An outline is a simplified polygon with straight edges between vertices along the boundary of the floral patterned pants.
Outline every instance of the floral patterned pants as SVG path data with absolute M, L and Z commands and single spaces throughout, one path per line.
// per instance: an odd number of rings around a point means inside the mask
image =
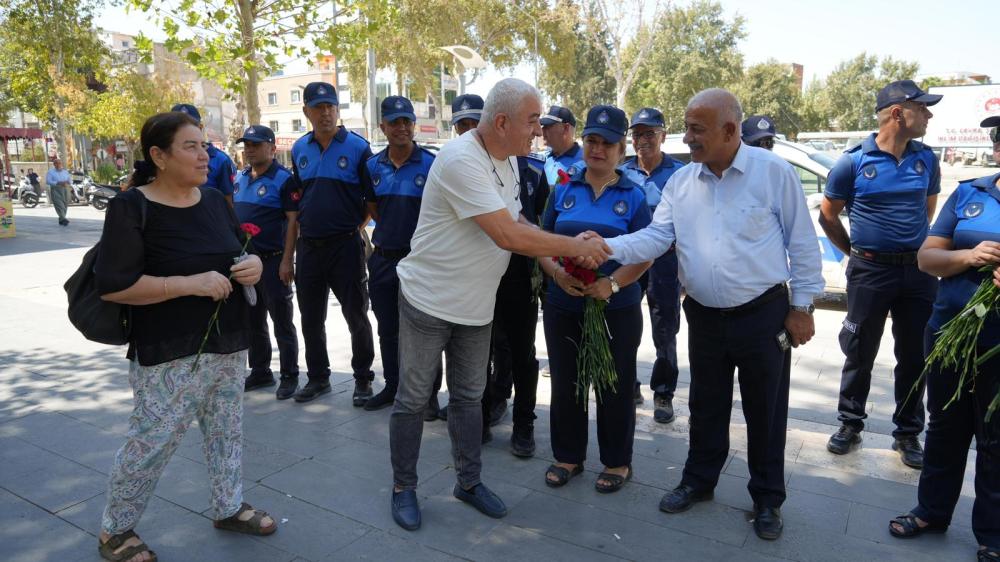
M 110 476 L 107 504 L 102 517 L 102 529 L 113 536 L 134 528 L 153 493 L 158 480 L 192 421 L 196 419 L 204 437 L 203 448 L 207 461 L 211 488 L 213 519 L 222 519 L 237 514 L 242 502 L 242 429 L 243 391 L 247 350 L 230 354 L 202 354 L 196 373 L 191 372 L 195 355 L 152 366 L 141 366 L 135 361 L 131 362 L 129 377 L 134 396 L 134 406 L 126 442 L 117 452 Z

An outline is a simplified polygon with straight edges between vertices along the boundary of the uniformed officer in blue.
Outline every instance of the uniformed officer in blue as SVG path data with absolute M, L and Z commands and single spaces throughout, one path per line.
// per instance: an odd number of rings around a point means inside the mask
M 636 373 L 636 356 L 642 333 L 641 289 L 637 282 L 652 262 L 623 265 L 611 259 L 598 268 L 602 277 L 589 285 L 584 285 L 551 260 L 540 260 L 541 267 L 555 281 L 549 284 L 543 315 L 544 330 L 549 356 L 552 388 L 550 422 L 554 463 L 546 470 L 546 484 L 551 487 L 561 486 L 582 472 L 587 451 L 588 415 L 584 404 L 579 403 L 577 360 L 586 297 L 608 300 L 604 314 L 610 338 L 610 349 L 618 379 L 617 390 L 603 393 L 597 405 L 597 429 L 601 463 L 605 466 L 594 485 L 599 493 L 617 492 L 631 477 L 635 413 L 633 390 Z M 606 238 L 639 231 L 650 223 L 651 216 L 642 185 L 634 181 L 634 176 L 618 169 L 625 152 L 628 118 L 620 108 L 599 104 L 589 111 L 583 134 L 585 159 L 583 167 L 566 183 L 553 190 L 543 218 L 543 229 L 572 237 L 590 230 Z
M 923 329 L 928 322 L 937 287 L 937 279 L 917 269 L 917 252 L 926 237 L 940 188 L 940 169 L 936 158 L 928 146 L 914 140 L 923 136 L 932 113 L 927 109 L 943 97 L 925 93 L 909 79 L 891 83 L 878 91 L 876 108 L 880 129 L 841 157 L 830 173 L 819 221 L 829 240 L 844 253 L 851 256 L 847 267 L 848 312 L 839 337 L 845 357 L 839 399 L 841 428 L 830 438 L 827 449 L 835 454 L 846 454 L 861 441 L 872 370 L 887 316 L 891 312 L 896 362 L 894 377 L 896 407 L 892 417 L 895 426 L 893 447 L 907 466 L 921 468 L 923 455 L 918 437 L 924 426 L 923 389 L 906 401 L 923 368 L 922 351 Z M 838 215 L 847 206 L 850 234 L 844 229 Z
M 679 371 L 676 348 L 676 338 L 680 324 L 680 283 L 678 279 L 678 263 L 676 251 L 673 247 L 656 260 L 640 281 L 646 295 L 656 357 L 650 377 L 650 387 L 654 393 L 654 421 L 667 424 L 674 420 L 673 397 L 676 389 Z M 630 128 L 632 143 L 637 155 L 627 159 L 623 167 L 643 177 L 646 200 L 652 214 L 660 200 L 660 194 L 667 181 L 683 164 L 662 152 L 660 148 L 665 139 L 665 122 L 662 112 L 655 108 L 647 107 L 641 109 L 634 114 Z M 642 394 L 637 392 L 636 403 L 642 403 Z
M 214 146 L 209 142 L 206 147 L 209 157 L 209 170 L 207 180 L 201 187 L 212 187 L 222 192 L 228 202 L 233 205 L 234 182 L 237 169 L 228 155 Z M 181 103 L 173 106 L 171 110 L 186 113 L 197 121 L 200 127 L 204 129 L 200 113 L 194 105 Z
M 459 136 L 463 134 L 467 131 L 478 126 L 484 105 L 484 101 L 480 96 L 473 94 L 463 94 L 455 98 L 452 104 L 452 111 L 451 124 L 454 128 L 455 134 Z
M 310 82 L 304 89 L 304 113 L 314 129 L 296 141 L 292 148 L 293 172 L 301 190 L 298 211 L 300 237 L 295 281 L 306 349 L 306 359 L 309 381 L 295 396 L 296 402 L 307 402 L 331 391 L 325 326 L 330 289 L 339 302 L 351 336 L 352 352 L 351 364 L 355 380 L 355 387 L 352 399 L 354 406 L 361 407 L 372 395 L 374 345 L 371 327 L 367 316 L 368 296 L 364 246 L 360 231 L 369 221 L 363 187 L 370 183 L 366 162 L 372 155 L 368 141 L 338 125 L 339 109 L 336 91 L 332 85 L 324 82 Z
M 270 335 L 267 323 L 267 315 L 272 319 L 280 358 L 280 384 L 275 396 L 280 400 L 291 398 L 298 387 L 298 337 L 293 321 L 293 299 L 291 287 L 294 269 L 292 257 L 298 234 L 296 214 L 295 185 L 292 173 L 275 161 L 275 136 L 270 128 L 260 125 L 250 125 L 236 143 L 243 143 L 243 154 L 248 166 L 237 174 L 234 192 L 234 209 L 241 223 L 253 223 L 262 230 L 254 237 L 253 243 L 263 263 L 263 273 L 256 290 L 263 302 L 251 308 L 252 338 L 248 356 L 251 372 L 245 382 L 245 391 L 272 386 L 275 382 L 270 366 L 272 356 Z
M 368 159 L 367 166 L 370 182 L 366 187 L 366 199 L 369 210 L 376 221 L 373 237 L 374 250 L 368 261 L 370 298 L 378 325 L 379 343 L 386 386 L 364 404 L 365 410 L 377 410 L 393 404 L 399 380 L 398 343 L 399 321 L 398 303 L 399 283 L 395 266 L 410 252 L 410 242 L 417 223 L 424 186 L 434 157 L 432 153 L 418 146 L 413 140 L 416 117 L 410 100 L 401 96 L 389 96 L 382 101 L 380 127 L 389 145 L 382 151 Z
M 929 417 L 923 466 L 918 487 L 918 505 L 908 513 L 890 521 L 890 533 L 896 537 L 909 538 L 923 533 L 942 532 L 949 526 L 962 489 L 971 440 L 976 439 L 975 502 L 972 512 L 972 529 L 979 545 L 978 562 L 997 562 L 1000 558 L 1000 439 L 1000 415 L 995 413 L 987 423 L 986 414 L 1000 387 L 1000 356 L 995 356 L 976 369 L 974 389 L 959 391 L 957 387 L 960 378 L 956 369 L 937 366 L 927 374 L 927 401 Z M 1000 217 L 1000 177 L 999 173 L 959 184 L 947 201 L 918 254 L 919 267 L 928 273 L 942 277 L 932 315 L 924 333 L 924 353 L 930 353 L 940 329 L 964 309 L 982 282 L 990 278 L 1000 288 Z M 977 345 L 979 358 L 1000 343 L 1000 315 L 994 310 L 986 314 Z M 981 127 L 990 127 L 994 158 L 1000 162 L 1000 115 L 982 121 Z M 993 273 L 978 271 L 985 266 L 995 266 Z
M 769 150 L 773 150 L 774 142 L 777 135 L 774 121 L 770 116 L 764 115 L 751 115 L 741 123 L 741 137 L 743 142 L 748 145 L 763 148 Z
M 576 141 L 575 129 L 576 121 L 574 114 L 567 108 L 554 105 L 549 108 L 547 113 L 540 118 L 544 141 L 551 151 L 549 155 L 557 164 L 571 176 L 584 167 L 583 163 L 583 154 L 580 146 Z

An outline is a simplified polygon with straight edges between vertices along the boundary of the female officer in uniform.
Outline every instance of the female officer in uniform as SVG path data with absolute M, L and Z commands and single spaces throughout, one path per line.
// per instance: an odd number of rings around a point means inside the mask
M 956 370 L 936 368 L 927 374 L 927 403 L 930 419 L 926 435 L 924 462 L 918 489 L 918 506 L 908 514 L 897 517 L 889 523 L 892 536 L 908 538 L 924 533 L 941 533 L 947 529 L 961 491 L 970 442 L 975 435 L 977 447 L 975 478 L 976 497 L 972 515 L 972 529 L 979 543 L 978 560 L 984 562 L 1000 562 L 1000 414 L 994 414 L 989 423 L 985 420 L 987 409 L 1000 387 L 1000 356 L 995 356 L 978 369 L 974 392 L 960 392 L 958 400 L 945 407 L 955 393 L 959 378 Z M 931 351 L 940 328 L 964 308 L 983 280 L 991 274 L 977 271 L 983 266 L 1000 264 L 1000 178 L 999 174 L 961 183 L 949 198 L 918 254 L 919 269 L 942 278 L 931 318 L 925 332 L 925 356 Z M 986 317 L 978 342 L 979 354 L 984 353 L 1000 343 L 1000 316 L 993 310 Z M 990 132 L 995 157 L 1000 159 L 1000 115 L 982 121 L 982 127 L 993 127 Z M 992 272 L 993 282 L 1000 287 L 1000 267 Z
M 618 378 L 616 392 L 603 394 L 597 406 L 597 426 L 601 460 L 606 467 L 594 484 L 599 492 L 617 492 L 632 475 L 631 463 L 635 416 L 632 391 L 636 375 L 636 356 L 642 333 L 641 290 L 636 282 L 650 262 L 623 266 L 611 259 L 600 267 L 600 279 L 586 286 L 550 259 L 540 261 L 545 272 L 556 281 L 550 284 L 543 316 L 545 335 L 549 354 L 552 390 L 550 420 L 553 452 L 556 462 L 546 471 L 546 484 L 559 487 L 582 471 L 587 449 L 588 417 L 584 404 L 578 403 L 576 387 L 577 375 L 576 360 L 586 297 L 609 300 L 604 316 L 611 336 L 610 346 Z M 601 105 L 590 109 L 583 133 L 585 167 L 572 176 L 568 183 L 555 187 L 543 218 L 543 229 L 574 237 L 584 231 L 594 231 L 606 238 L 634 232 L 648 225 L 651 218 L 642 187 L 617 170 L 625 154 L 625 139 L 628 123 L 625 113 L 616 107 Z

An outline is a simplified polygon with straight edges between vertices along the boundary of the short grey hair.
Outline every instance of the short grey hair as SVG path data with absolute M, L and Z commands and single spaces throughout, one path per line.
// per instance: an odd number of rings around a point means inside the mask
M 541 106 L 541 95 L 535 87 L 517 78 L 505 78 L 496 83 L 487 95 L 481 117 L 481 122 L 491 124 L 497 115 L 501 114 L 514 115 L 520 110 L 525 99 L 530 96 L 536 99 Z
M 717 109 L 722 120 L 721 124 L 732 122 L 739 128 L 743 120 L 743 111 L 738 99 L 730 91 L 720 88 L 710 88 L 699 92 L 692 97 L 687 106 L 689 108 L 700 106 L 708 106 Z

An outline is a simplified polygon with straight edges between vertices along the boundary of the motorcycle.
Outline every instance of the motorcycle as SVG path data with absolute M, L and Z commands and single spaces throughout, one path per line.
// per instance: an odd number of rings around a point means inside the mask
M 87 193 L 87 198 L 91 206 L 100 211 L 106 210 L 110 199 L 120 192 L 112 186 L 97 184 L 91 184 Z
M 19 183 L 12 193 L 12 200 L 19 200 L 24 208 L 34 208 L 42 201 L 47 200 L 46 194 L 45 190 L 40 190 L 40 193 L 37 193 L 26 177 L 21 179 Z

